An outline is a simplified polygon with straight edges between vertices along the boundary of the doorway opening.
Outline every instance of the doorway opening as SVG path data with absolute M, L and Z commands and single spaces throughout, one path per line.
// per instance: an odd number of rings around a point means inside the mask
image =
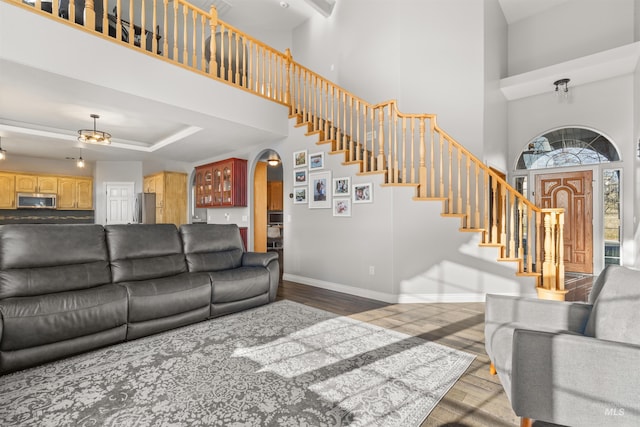
M 616 167 L 620 159 L 619 152 L 610 139 L 603 134 L 591 129 L 576 127 L 566 127 L 547 132 L 531 140 L 518 157 L 514 179 L 516 188 L 542 208 L 555 207 L 565 208 L 565 237 L 564 248 L 566 271 L 590 274 L 597 273 L 608 264 L 620 264 L 621 238 L 622 234 L 620 216 L 622 210 L 620 193 L 621 167 Z
M 254 190 L 253 235 L 254 251 L 259 252 L 272 251 L 278 253 L 280 266 L 280 278 L 282 278 L 284 260 L 283 256 L 284 250 L 283 240 L 285 231 L 284 226 L 283 169 L 282 162 L 278 154 L 273 150 L 265 150 L 258 157 L 254 172 Z

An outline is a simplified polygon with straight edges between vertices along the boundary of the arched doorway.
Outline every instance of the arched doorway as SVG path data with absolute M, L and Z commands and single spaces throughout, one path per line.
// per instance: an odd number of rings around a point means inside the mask
M 280 274 L 282 278 L 283 266 L 283 237 L 284 233 L 283 196 L 283 169 L 282 162 L 277 152 L 273 150 L 266 150 L 258 156 L 254 171 L 253 191 L 254 195 L 253 228 L 253 237 L 254 251 L 259 252 L 273 251 L 278 253 L 280 262 Z
M 621 210 L 620 187 L 621 168 L 614 165 L 621 159 L 615 145 L 603 134 L 591 129 L 579 127 L 566 127 L 553 130 L 538 136 L 529 142 L 519 156 L 516 164 L 515 183 L 518 190 L 525 194 L 541 208 L 565 208 L 564 241 L 565 267 L 568 272 L 592 274 L 606 264 L 618 264 L 620 260 L 621 227 L 620 214 Z M 594 195 L 594 188 L 599 193 Z

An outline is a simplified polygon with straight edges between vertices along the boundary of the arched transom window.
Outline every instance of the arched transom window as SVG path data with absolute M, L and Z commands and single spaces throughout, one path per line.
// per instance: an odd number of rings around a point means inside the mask
M 621 160 L 615 146 L 603 135 L 590 129 L 571 127 L 554 130 L 536 138 L 530 142 L 518 159 L 517 169 L 541 169 L 603 163 Z

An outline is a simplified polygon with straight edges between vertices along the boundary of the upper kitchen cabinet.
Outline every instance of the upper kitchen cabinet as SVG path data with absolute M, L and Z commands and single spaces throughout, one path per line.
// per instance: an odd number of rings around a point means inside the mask
M 4 173 L 0 172 L 0 209 L 15 209 L 15 194 L 16 196 L 15 187 L 15 174 L 9 173 Z
M 201 208 L 236 207 L 242 207 L 247 206 L 247 160 L 235 158 L 230 158 L 225 160 L 200 166 L 196 168 L 196 207 Z
M 54 176 L 24 175 L 22 174 L 15 174 L 15 191 L 23 193 L 41 193 L 56 194 L 58 191 L 58 177 Z
M 58 196 L 57 205 L 58 209 L 79 210 L 93 210 L 93 181 L 91 178 L 73 177 L 60 177 L 58 180 Z

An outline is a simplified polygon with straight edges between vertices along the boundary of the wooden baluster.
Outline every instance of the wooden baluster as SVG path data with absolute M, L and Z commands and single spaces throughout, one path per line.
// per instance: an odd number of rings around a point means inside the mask
M 475 213 L 474 224 L 474 228 L 481 228 L 480 212 L 479 197 L 479 186 L 480 176 L 479 178 L 480 170 L 478 163 L 474 163 L 475 167 L 475 198 L 474 209 Z
M 518 222 L 517 223 L 518 242 L 517 251 L 517 257 L 523 261 L 520 265 L 524 266 L 525 257 L 524 256 L 524 247 L 523 243 L 524 233 L 524 225 L 525 217 L 524 206 L 521 198 L 517 198 L 517 210 L 516 208 Z
M 200 43 L 200 56 L 201 54 L 200 69 L 202 71 L 207 72 L 208 63 L 206 63 L 205 54 L 206 40 L 205 36 L 206 30 L 206 14 L 200 15 L 201 21 L 201 27 L 202 29 L 200 33 L 201 38 Z M 154 47 L 155 45 L 155 31 L 154 33 Z M 194 48 L 194 52 L 196 51 Z M 155 16 L 154 21 L 155 23 Z M 154 51 L 155 53 L 155 46 Z M 155 24 L 154 27 L 155 29 Z
M 214 6 L 211 6 L 210 11 L 211 18 L 210 21 L 210 37 L 209 41 L 210 55 L 209 62 L 208 66 L 209 74 L 217 75 L 218 69 L 217 61 L 216 56 L 216 43 L 217 11 Z M 165 45 L 164 49 L 166 50 L 166 12 L 165 15 Z M 166 5 L 167 0 L 164 0 Z
M 268 89 L 269 91 L 268 85 L 266 69 L 266 50 L 265 48 L 261 46 L 260 48 L 262 61 L 261 74 L 260 81 L 261 79 L 262 94 L 265 95 L 269 96 Z M 266 94 L 265 92 L 266 89 Z
M 145 14 L 146 9 L 145 0 L 141 0 L 141 17 L 140 32 L 141 30 L 140 39 L 140 47 L 142 50 L 146 50 L 147 46 L 146 39 L 146 12 Z M 132 24 L 133 26 L 133 20 L 132 22 L 131 20 Z
M 349 99 L 349 137 L 350 135 L 349 142 L 349 160 L 354 162 L 355 158 L 355 145 L 353 123 L 353 98 L 350 94 Z
M 306 70 L 302 68 L 301 72 L 302 86 L 303 84 L 302 91 L 302 113 L 303 121 L 305 122 L 308 120 L 307 115 L 307 85 Z
M 465 226 L 468 228 L 471 228 L 472 217 L 471 216 L 471 202 L 470 187 L 471 165 L 471 160 L 469 156 L 466 156 L 466 214 L 466 222 Z
M 174 12 L 173 23 L 174 28 L 173 35 L 173 60 L 179 63 L 178 37 L 178 13 L 179 1 L 173 1 L 173 8 Z
M 242 68 L 241 85 L 244 87 L 248 87 L 247 72 L 247 60 L 248 62 L 247 53 L 248 48 L 245 37 L 241 37 L 242 55 Z M 287 86 L 287 90 L 285 94 L 286 100 L 286 105 L 291 105 L 290 84 L 290 76 L 289 72 L 291 63 L 291 54 L 289 49 L 287 47 L 287 56 L 285 62 L 286 66 L 287 78 L 286 82 Z
M 219 76 L 221 79 L 226 80 L 226 75 L 227 75 L 226 71 L 225 58 L 226 58 L 225 51 L 225 42 L 224 44 L 225 37 L 225 33 L 226 27 L 223 25 L 220 26 L 220 31 L 219 35 L 220 39 L 220 57 Z M 218 33 L 214 36 L 218 37 Z M 217 46 L 217 39 L 216 44 Z
M 41 11 L 42 9 L 42 4 L 41 0 L 36 0 L 34 4 L 35 11 L 36 10 Z
M 416 117 L 410 117 L 410 183 L 418 183 L 416 174 L 415 161 L 415 125 Z M 420 196 L 420 191 L 418 188 L 418 196 Z
M 407 159 L 406 142 L 406 117 L 402 116 L 402 121 L 402 174 L 400 178 L 403 183 L 407 183 L 407 167 L 406 163 Z
M 360 100 L 356 100 L 356 139 L 357 143 L 356 152 L 356 161 L 361 161 L 362 157 L 361 155 L 362 147 L 362 142 L 360 131 Z
M 495 244 L 499 243 L 498 238 L 498 214 L 499 216 L 498 208 L 500 204 L 499 201 L 498 190 L 498 186 L 497 182 L 494 178 L 491 182 L 492 186 L 492 210 L 493 214 L 492 218 L 491 235 L 491 243 Z
M 363 131 L 364 137 L 363 158 L 363 162 L 361 166 L 361 172 L 367 172 L 369 169 L 369 165 L 370 161 L 368 153 L 369 153 L 369 149 L 368 126 L 367 127 L 368 121 L 368 116 L 369 118 L 368 111 L 369 108 L 365 103 L 363 111 Z M 371 138 L 373 138 L 373 133 L 371 130 Z
M 102 33 L 108 35 L 109 35 L 109 23 L 108 4 L 108 0 L 102 0 Z M 52 12 L 53 16 L 59 16 L 59 0 L 52 0 Z M 154 1 L 154 16 L 155 14 L 155 4 L 156 0 L 152 0 Z
M 442 133 L 438 133 L 440 145 L 439 156 L 439 197 L 443 198 L 445 196 L 444 181 L 444 149 L 445 151 L 444 144 L 444 137 Z
M 314 73 L 311 77 L 311 114 L 310 118 L 312 122 L 312 130 L 317 130 L 317 120 L 318 116 L 317 109 L 317 77 Z
M 369 163 L 370 163 L 368 171 L 373 171 L 377 169 L 375 154 L 375 138 L 376 140 L 375 131 L 375 117 L 374 108 L 371 108 L 370 111 L 371 135 L 372 133 L 371 142 L 371 150 L 368 154 L 369 158 Z
M 168 0 L 163 0 L 163 4 L 164 8 L 163 13 L 163 51 L 162 53 L 164 57 L 168 57 L 169 53 L 168 42 Z M 215 64 L 215 44 L 214 29 L 217 24 L 217 13 L 215 7 L 211 6 L 212 24 L 212 41 L 214 47 L 212 51 L 212 56 Z M 119 9 L 119 4 L 120 0 L 117 0 L 118 4 L 118 11 Z M 120 40 L 120 35 L 117 35 L 118 40 Z
M 293 108 L 293 104 L 291 96 L 291 52 L 289 48 L 286 48 L 285 53 L 284 67 L 285 75 L 285 87 L 284 100 L 285 104 L 289 106 L 290 110 L 289 113 L 292 114 L 294 113 Z M 244 45 L 243 47 L 243 53 L 244 51 Z M 244 80 L 243 85 L 244 87 Z M 244 59 L 243 62 L 244 65 Z
M 533 261 L 534 255 L 532 251 L 532 233 L 531 224 L 533 223 L 532 219 L 533 213 L 532 209 L 526 208 L 527 221 L 526 224 L 527 228 L 526 239 L 526 246 L 527 268 L 527 272 L 532 273 L 533 271 Z
M 447 184 L 449 188 L 448 195 L 448 200 L 447 213 L 455 213 L 455 209 L 453 197 L 453 183 L 452 179 L 453 173 L 453 145 L 451 141 L 447 138 L 448 150 L 448 179 Z
M 188 42 L 188 28 L 187 24 L 189 11 L 186 4 L 182 4 L 183 24 L 183 43 L 182 64 L 189 65 Z
M 192 55 L 191 64 L 193 68 L 198 68 L 197 49 L 198 44 L 197 39 L 197 14 L 195 9 L 191 9 L 192 13 Z
M 151 48 L 153 53 L 156 54 L 158 53 L 158 32 L 159 30 L 157 22 L 158 9 L 157 6 L 157 0 L 153 0 L 152 14 L 152 41 Z M 204 36 L 205 21 L 205 17 L 206 16 L 202 15 L 202 22 L 203 34 Z M 202 55 L 203 61 L 203 65 L 202 69 L 204 70 L 204 39 L 203 37 L 202 47 L 203 45 Z M 104 18 L 106 23 L 107 13 L 103 13 Z M 104 0 L 106 5 L 107 1 L 108 0 Z M 103 11 L 107 9 L 104 7 Z
M 462 202 L 462 180 L 461 176 L 462 166 L 462 152 L 460 148 L 457 148 L 457 183 L 456 187 L 457 193 L 457 208 L 456 213 L 463 213 Z
M 554 214 L 548 210 L 543 209 L 544 223 L 544 259 L 542 272 L 543 278 L 543 287 L 546 289 L 554 290 L 556 285 L 555 262 L 555 248 L 556 248 L 554 236 L 554 230 L 556 223 L 556 219 Z
M 430 171 L 431 175 L 430 176 L 431 180 L 430 189 L 430 195 L 434 198 L 436 193 L 435 189 L 436 161 L 434 154 L 435 146 L 435 122 L 433 118 L 429 118 L 430 128 L 430 139 L 431 143 L 430 150 Z
M 508 256 L 511 258 L 516 258 L 515 239 L 516 234 L 515 227 L 515 222 L 517 214 L 516 210 L 515 197 L 514 193 L 511 191 L 509 191 L 509 207 L 511 211 L 509 218 L 509 249 Z
M 378 117 L 379 121 L 378 126 L 379 126 L 378 133 L 378 146 L 377 167 L 377 171 L 384 171 L 385 168 L 384 163 L 385 163 L 384 156 L 384 112 L 383 108 L 380 107 L 378 110 Z
M 330 114 L 330 118 L 331 122 L 330 127 L 330 139 L 334 141 L 335 141 L 336 137 L 335 130 L 335 117 L 334 113 L 335 105 L 335 98 L 334 91 L 335 89 L 333 85 L 331 85 L 330 90 L 330 95 L 331 101 L 330 105 L 331 109 Z
M 95 9 L 94 0 L 85 0 L 84 9 L 84 26 L 90 30 L 95 31 Z M 133 14 L 131 14 L 131 22 L 132 22 L 131 26 L 133 26 Z M 131 11 L 133 11 L 133 4 L 131 7 Z M 41 9 L 39 5 L 38 7 L 39 11 Z M 74 14 L 70 16 L 75 16 Z
M 226 54 L 227 52 L 226 58 L 227 66 L 226 71 L 225 80 L 233 84 L 233 48 L 232 44 L 233 34 L 230 27 L 227 32 L 227 47 Z
M 491 194 L 492 190 L 489 184 L 489 176 L 486 171 L 483 172 L 484 182 L 483 188 L 484 188 L 483 194 L 484 196 L 484 230 L 485 228 L 483 243 L 489 243 L 491 240 L 491 235 L 490 212 L 490 206 Z
M 134 2 L 131 0 L 129 2 L 129 18 L 128 39 L 128 43 L 133 46 L 134 46 L 135 42 L 135 31 L 134 24 L 135 26 L 134 7 Z
M 397 184 L 400 180 L 399 159 L 400 157 L 398 149 L 398 140 L 397 136 L 398 130 L 398 116 L 397 111 L 394 111 L 393 116 L 393 146 L 394 144 L 393 152 L 394 150 L 393 157 L 393 182 Z
M 537 212 L 535 219 L 535 223 L 536 247 L 535 272 L 542 273 L 542 266 L 544 258 L 544 238 L 543 219 L 544 214 L 541 212 Z M 543 282 L 542 277 L 540 277 L 539 286 L 543 286 Z
M 266 72 L 265 78 L 267 81 L 267 96 L 273 99 L 274 95 L 274 81 L 272 71 L 273 66 L 272 59 L 272 54 L 268 53 L 266 49 L 264 49 L 264 60 L 265 74 Z
M 254 55 L 254 47 L 255 43 L 252 42 L 254 41 L 249 40 L 248 43 L 248 65 L 248 87 L 251 89 L 255 88 L 254 87 Z
M 347 105 L 346 100 L 347 95 L 346 92 L 342 91 L 342 106 L 343 110 L 342 131 L 342 137 L 341 150 L 348 150 L 348 137 L 351 136 L 347 134 Z
M 500 226 L 501 230 L 500 243 L 505 246 L 507 243 L 507 198 L 504 185 L 500 184 L 499 187 L 501 204 L 500 205 L 501 209 L 499 214 Z

